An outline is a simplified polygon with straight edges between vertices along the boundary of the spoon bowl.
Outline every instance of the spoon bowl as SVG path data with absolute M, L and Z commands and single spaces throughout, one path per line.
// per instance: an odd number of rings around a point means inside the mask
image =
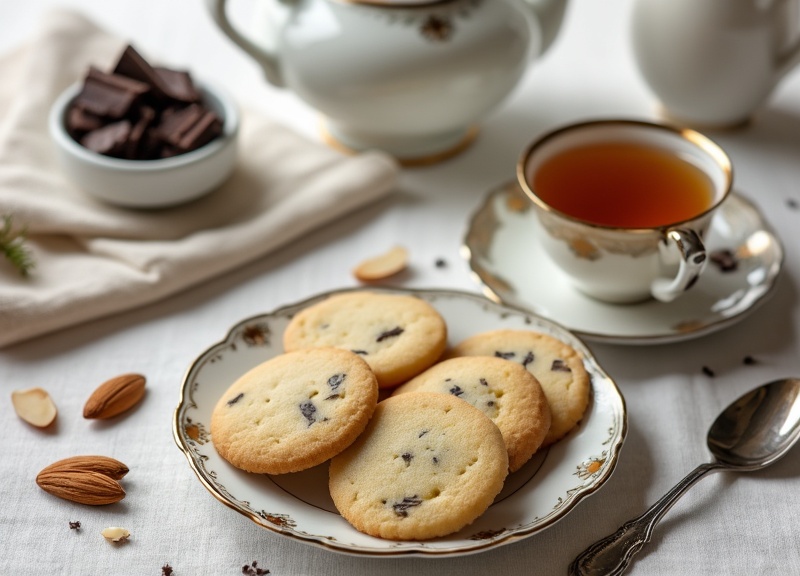
M 613 534 L 596 542 L 579 555 L 570 566 L 569 573 L 574 576 L 605 575 L 620 575 L 627 569 L 633 557 L 648 542 L 657 523 L 684 493 L 710 471 L 753 471 L 765 468 L 784 456 L 800 438 L 800 378 L 787 378 L 767 383 L 738 398 L 719 415 L 710 428 L 707 437 L 707 445 L 714 458 L 713 462 L 698 466 L 642 515 L 626 523 Z

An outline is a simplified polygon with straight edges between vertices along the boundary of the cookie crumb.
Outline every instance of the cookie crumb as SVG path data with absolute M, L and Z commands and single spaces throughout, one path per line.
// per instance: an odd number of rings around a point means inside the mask
M 703 374 L 704 374 L 709 377 L 714 377 L 715 373 L 711 368 L 707 366 L 703 366 L 702 369 Z
M 270 574 L 270 570 L 266 569 L 258 568 L 257 561 L 253 561 L 250 565 L 245 564 L 242 569 L 241 573 L 247 576 L 262 576 L 268 574 Z
M 173 572 L 173 569 L 168 563 L 163 566 L 162 567 L 162 576 L 172 576 Z
M 435 261 L 435 267 L 440 269 L 448 267 L 447 266 L 447 261 L 443 258 L 437 258 Z
M 81 527 L 81 522 L 79 521 L 69 521 L 69 526 L 70 530 L 80 531 Z
M 743 360 L 743 364 L 748 365 L 754 365 L 758 363 L 757 359 L 756 359 L 752 356 L 749 355 L 745 356 Z

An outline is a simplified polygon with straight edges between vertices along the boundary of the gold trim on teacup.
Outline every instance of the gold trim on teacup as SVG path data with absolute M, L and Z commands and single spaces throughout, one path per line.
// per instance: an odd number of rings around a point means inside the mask
M 566 125 L 555 129 L 538 138 L 525 148 L 517 162 L 516 169 L 517 180 L 524 193 L 537 207 L 550 214 L 557 215 L 563 219 L 593 228 L 607 230 L 622 230 L 635 234 L 652 232 L 653 228 L 662 229 L 673 228 L 702 218 L 714 211 L 731 194 L 733 178 L 733 169 L 731 161 L 726 152 L 714 141 L 696 130 L 666 124 L 639 120 L 611 119 L 609 120 L 593 120 Z M 592 127 L 614 127 L 612 126 L 635 127 L 671 133 L 689 142 L 710 156 L 720 166 L 725 178 L 724 190 L 718 199 L 706 210 L 683 221 L 669 223 L 662 226 L 647 228 L 631 228 L 598 224 L 583 220 L 557 210 L 539 198 L 528 180 L 526 172 L 529 159 L 542 145 L 564 134 Z

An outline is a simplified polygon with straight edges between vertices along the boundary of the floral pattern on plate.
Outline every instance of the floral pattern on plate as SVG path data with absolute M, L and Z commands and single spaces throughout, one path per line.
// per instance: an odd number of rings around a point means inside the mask
M 535 534 L 560 520 L 584 498 L 598 490 L 613 473 L 627 430 L 626 404 L 614 381 L 605 373 L 584 343 L 563 327 L 529 312 L 501 305 L 473 293 L 439 290 L 392 290 L 369 288 L 375 290 L 412 294 L 429 302 L 445 317 L 451 345 L 473 334 L 499 328 L 526 329 L 543 332 L 567 342 L 582 354 L 593 386 L 590 404 L 580 425 L 563 440 L 535 455 L 523 468 L 508 477 L 503 490 L 486 513 L 469 526 L 451 536 L 420 542 L 382 540 L 358 532 L 337 513 L 327 490 L 327 463 L 303 472 L 276 476 L 250 474 L 232 467 L 216 453 L 208 426 L 214 405 L 230 384 L 248 369 L 283 352 L 280 338 L 291 317 L 302 309 L 334 293 L 323 294 L 309 300 L 238 322 L 223 340 L 211 346 L 192 363 L 182 383 L 180 401 L 174 413 L 173 436 L 201 483 L 220 501 L 261 526 L 278 534 L 331 550 L 367 556 L 444 556 L 479 552 Z

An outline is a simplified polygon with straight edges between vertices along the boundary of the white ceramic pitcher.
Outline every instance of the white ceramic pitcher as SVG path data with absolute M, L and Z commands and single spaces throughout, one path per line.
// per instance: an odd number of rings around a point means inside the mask
M 280 0 L 262 0 L 281 5 L 282 18 L 271 18 L 269 27 L 255 32 L 236 29 L 226 12 L 227 0 L 205 0 L 209 10 L 222 31 L 263 67 L 267 79 L 273 84 L 287 87 L 326 117 L 325 134 L 335 143 L 350 149 L 380 148 L 409 163 L 437 159 L 464 148 L 475 132 L 475 126 L 513 90 L 532 59 L 542 55 L 554 39 L 561 24 L 567 0 Z
M 662 104 L 668 117 L 678 121 L 706 127 L 729 126 L 745 122 L 766 99 L 775 86 L 800 60 L 800 0 L 635 0 L 631 22 L 634 56 L 642 75 Z

